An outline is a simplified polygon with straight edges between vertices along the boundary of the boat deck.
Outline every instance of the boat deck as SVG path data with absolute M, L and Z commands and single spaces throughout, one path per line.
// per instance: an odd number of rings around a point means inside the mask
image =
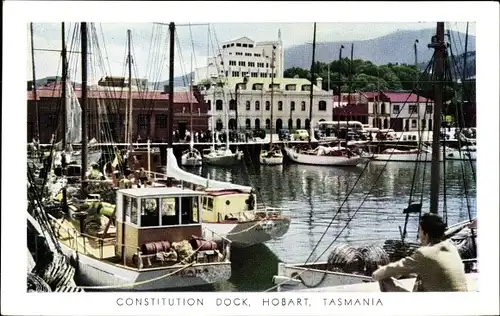
M 66 219 L 59 219 L 55 229 L 58 237 L 59 241 L 68 247 L 90 256 L 101 259 L 112 261 L 116 258 L 115 250 L 116 238 L 112 237 L 105 238 L 86 235 L 82 235 L 75 227 L 72 222 L 71 222 Z M 108 235 L 116 231 L 115 227 L 110 226 Z

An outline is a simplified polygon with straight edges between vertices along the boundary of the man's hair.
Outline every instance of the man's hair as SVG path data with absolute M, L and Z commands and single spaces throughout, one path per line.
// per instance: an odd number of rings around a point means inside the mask
M 446 225 L 441 218 L 441 217 L 436 214 L 430 213 L 426 213 L 421 216 L 420 222 L 420 226 L 424 233 L 428 234 L 431 239 L 441 239 L 446 231 Z

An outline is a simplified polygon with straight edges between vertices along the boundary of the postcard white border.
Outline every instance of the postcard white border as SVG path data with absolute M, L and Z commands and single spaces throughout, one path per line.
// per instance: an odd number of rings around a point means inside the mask
M 74 315 L 195 314 L 219 315 L 260 314 L 291 315 L 339 313 L 343 314 L 410 315 L 485 315 L 498 313 L 498 209 L 498 126 L 499 112 L 498 48 L 499 30 L 498 3 L 492 2 L 341 2 L 110 2 L 90 1 L 80 2 L 6 1 L 3 5 L 3 62 L 2 170 L 1 289 L 1 313 L 11 315 Z M 26 103 L 27 31 L 29 22 L 84 21 L 114 22 L 149 22 L 153 21 L 185 23 L 198 21 L 213 22 L 310 22 L 314 20 L 320 22 L 395 22 L 438 21 L 476 21 L 477 71 L 477 110 L 479 156 L 477 162 L 477 205 L 480 229 L 478 238 L 481 276 L 479 283 L 480 293 L 443 294 L 439 293 L 425 294 L 417 293 L 409 294 L 351 293 L 342 296 L 382 298 L 384 307 L 322 307 L 320 299 L 329 293 L 142 293 L 26 294 L 25 218 L 26 182 L 25 144 L 26 136 Z M 118 297 L 147 297 L 203 297 L 207 303 L 201 308 L 180 307 L 175 308 L 134 306 L 123 308 L 115 304 Z M 308 309 L 289 306 L 274 309 L 259 304 L 262 298 L 307 297 L 312 301 L 320 300 Z M 216 307 L 214 299 L 224 297 L 245 297 L 252 302 L 252 308 Z

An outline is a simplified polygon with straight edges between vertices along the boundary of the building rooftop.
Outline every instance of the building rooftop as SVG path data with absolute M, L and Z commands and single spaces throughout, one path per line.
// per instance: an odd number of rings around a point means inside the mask
M 95 99 L 128 99 L 128 92 L 127 88 L 115 87 L 98 87 L 94 86 L 88 88 L 88 98 Z M 169 100 L 169 94 L 162 91 L 157 90 L 137 91 L 132 91 L 132 99 L 155 100 Z M 37 88 L 37 100 L 44 98 L 61 98 L 61 84 L 52 84 Z M 191 102 L 195 104 L 198 102 L 194 95 L 188 91 L 174 91 L 174 103 L 189 103 Z M 79 99 L 81 97 L 81 86 L 75 86 L 75 93 Z M 27 96 L 28 100 L 34 100 L 34 91 L 28 91 Z
M 274 84 L 286 85 L 290 84 L 303 85 L 309 85 L 310 81 L 306 79 L 300 78 L 274 78 Z M 230 78 L 226 78 L 222 79 L 226 87 L 233 90 L 236 88 L 236 84 L 242 84 L 244 79 L 240 77 L 236 78 L 232 77 Z M 253 78 L 249 77 L 246 85 L 260 84 L 258 83 L 264 84 L 267 88 L 271 83 L 273 78 Z M 314 91 L 323 91 L 321 89 L 314 85 Z

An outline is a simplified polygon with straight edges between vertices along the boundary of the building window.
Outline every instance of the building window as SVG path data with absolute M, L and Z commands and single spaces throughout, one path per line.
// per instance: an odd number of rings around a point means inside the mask
M 258 53 L 254 53 L 254 57 L 261 57 L 261 54 Z
M 416 128 L 417 126 L 417 120 L 412 120 L 411 122 L 411 126 L 412 128 Z
M 236 110 L 236 101 L 233 99 L 232 98 L 229 102 L 229 110 L 232 111 Z
M 266 63 L 266 66 L 264 67 L 269 68 L 269 63 Z
M 220 65 L 222 65 L 223 67 L 224 63 L 223 60 L 222 62 L 221 60 Z
M 409 105 L 409 114 L 416 114 L 417 112 L 417 105 Z
M 278 111 L 283 111 L 283 102 L 282 101 L 278 101 Z
M 298 119 L 296 121 L 296 129 L 301 129 L 301 121 L 302 120 Z
M 242 72 L 242 77 L 243 77 L 247 76 L 248 72 Z M 245 87 L 245 89 L 246 89 L 246 88 Z
M 238 66 L 246 66 L 246 62 L 244 61 L 239 61 L 238 64 Z
M 245 125 L 246 129 L 250 129 L 251 127 L 251 123 L 250 119 L 247 118 L 245 122 Z
M 167 115 L 165 114 L 157 114 L 155 117 L 155 127 L 158 128 L 167 128 Z
M 242 56 L 244 54 L 241 52 L 236 52 L 236 55 Z
M 296 84 L 290 84 L 286 85 L 285 89 L 288 91 L 296 91 Z
M 246 110 L 249 111 L 250 111 L 251 107 L 251 105 L 250 101 L 246 101 Z
M 229 62 L 230 67 L 231 66 L 236 66 L 237 63 L 235 62 L 237 61 L 231 60 Z
M 262 62 L 257 62 L 257 67 L 262 68 L 264 68 L 264 63 Z
M 211 100 L 209 100 L 208 99 L 207 104 L 208 111 L 211 111 Z
M 293 121 L 294 120 L 290 119 L 288 121 L 288 128 L 290 131 L 293 127 Z
M 251 75 L 251 77 L 256 78 L 258 77 L 258 73 L 256 72 L 252 72 Z
M 270 121 L 271 123 L 270 119 L 266 119 L 265 125 L 266 127 L 266 129 L 270 129 Z
M 239 77 L 239 72 L 237 71 L 232 71 L 232 77 Z
M 250 53 L 245 53 L 245 56 L 252 56 L 252 54 Z
M 268 111 L 270 110 L 270 101 L 266 101 L 265 106 L 265 110 Z
M 255 119 L 255 129 L 258 129 L 256 130 L 260 129 L 260 119 Z
M 326 101 L 322 100 L 323 101 L 319 101 L 318 108 L 319 111 L 326 111 L 327 105 L 326 106 Z
M 225 76 L 228 77 L 228 71 L 225 71 Z
M 432 114 L 433 112 L 433 106 L 431 105 L 426 105 L 426 114 Z
M 306 105 L 305 101 L 302 101 L 301 104 L 301 111 L 306 111 Z
M 222 111 L 223 109 L 223 101 L 219 99 L 217 100 L 216 101 L 216 110 L 218 111 Z
M 236 47 L 241 47 L 242 46 L 241 43 L 236 43 Z
M 427 120 L 423 119 L 421 121 L 421 129 L 424 130 L 425 130 L 426 126 L 426 121 Z
M 290 104 L 291 110 L 291 111 L 295 111 L 295 102 L 293 101 L 292 100 Z
M 260 101 L 255 101 L 255 109 L 256 111 L 260 111 Z
M 386 114 L 385 107 L 385 103 L 382 103 L 381 106 L 381 114 Z
M 399 114 L 400 110 L 400 106 L 398 105 L 394 105 L 393 108 L 393 114 Z
M 255 62 L 250 62 L 249 60 L 248 65 L 248 67 L 255 67 Z

